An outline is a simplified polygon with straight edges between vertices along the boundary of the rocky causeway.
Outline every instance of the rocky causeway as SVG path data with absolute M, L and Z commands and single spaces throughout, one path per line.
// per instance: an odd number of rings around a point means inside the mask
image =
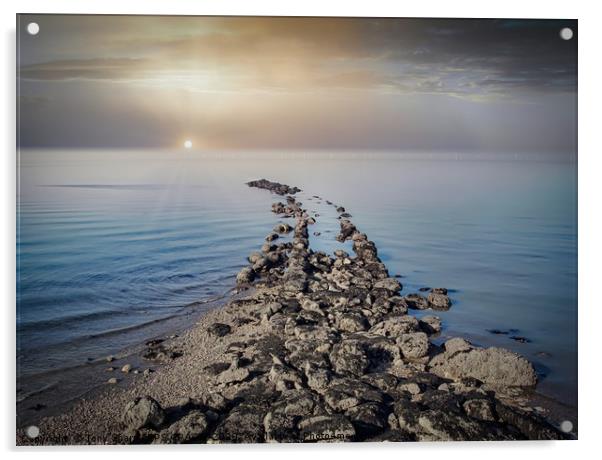
M 271 209 L 281 220 L 235 278 L 239 293 L 219 309 L 208 312 L 182 336 L 148 341 L 140 359 L 149 365 L 139 368 L 107 358 L 107 386 L 93 397 L 79 401 L 64 414 L 43 418 L 38 424 L 40 435 L 31 439 L 22 428 L 17 433 L 17 444 L 248 443 L 277 442 L 403 441 L 447 441 L 566 439 L 570 438 L 523 401 L 523 395 L 536 388 L 537 375 L 531 363 L 521 356 L 503 348 L 480 348 L 457 336 L 438 345 L 432 340 L 441 331 L 442 323 L 436 312 L 453 308 L 453 300 L 444 286 L 417 293 L 404 293 L 402 285 L 379 258 L 376 244 L 351 221 L 352 217 L 344 207 L 321 198 L 336 210 L 341 228 L 336 240 L 352 243 L 353 255 L 338 249 L 332 255 L 312 250 L 309 240 L 310 228 L 320 216 L 309 213 L 295 196 L 301 189 L 263 179 L 247 183 L 249 187 L 262 189 L 278 196 Z M 429 314 L 418 319 L 411 310 L 430 310 Z M 137 379 L 123 379 L 135 372 Z

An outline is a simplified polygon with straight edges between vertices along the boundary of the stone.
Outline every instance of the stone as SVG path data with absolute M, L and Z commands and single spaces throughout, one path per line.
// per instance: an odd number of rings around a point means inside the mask
M 247 284 L 252 282 L 255 278 L 255 274 L 254 270 L 250 267 L 244 267 L 238 274 L 236 278 L 237 285 L 238 284 Z
M 132 368 L 131 364 L 125 364 L 121 369 L 122 372 L 125 373 L 129 373 L 132 369 Z
M 451 306 L 451 301 L 447 295 L 433 292 L 430 292 L 427 298 L 428 303 L 431 308 L 439 310 L 448 310 Z
M 134 401 L 129 402 L 125 407 L 122 419 L 127 428 L 134 430 L 136 430 L 147 427 L 148 428 L 160 428 L 165 420 L 165 412 L 156 400 L 149 396 L 137 397 Z
M 289 224 L 285 223 L 278 223 L 274 228 L 274 232 L 281 234 L 283 234 L 290 233 L 293 229 Z
M 302 442 L 339 442 L 352 441 L 355 436 L 355 429 L 349 420 L 345 416 L 333 414 L 334 415 L 324 415 L 305 418 L 299 422 L 300 435 Z
M 370 402 L 353 407 L 345 412 L 346 417 L 351 421 L 356 431 L 356 435 L 361 438 L 372 436 L 382 431 L 386 428 L 387 424 L 388 413 L 383 405 L 378 403 Z
M 453 354 L 459 352 L 468 351 L 473 348 L 469 342 L 462 338 L 453 338 L 446 341 L 444 345 L 445 351 L 449 354 Z
M 337 324 L 339 329 L 346 332 L 355 332 L 364 331 L 368 329 L 369 325 L 368 321 L 362 315 L 358 314 L 344 314 L 338 318 Z
M 330 360 L 335 371 L 342 374 L 351 374 L 357 376 L 361 376 L 366 370 L 369 364 L 369 361 L 367 356 L 361 345 L 355 341 L 344 341 L 335 345 L 332 352 L 330 354 Z
M 384 337 L 396 338 L 408 333 L 419 331 L 419 324 L 415 317 L 408 315 L 403 315 L 386 319 L 374 325 L 370 330 L 371 333 L 386 336 Z
M 227 324 L 221 323 L 215 323 L 213 324 L 207 328 L 207 332 L 211 335 L 215 337 L 223 337 L 231 332 L 231 326 Z
M 442 326 L 441 320 L 438 316 L 429 315 L 422 317 L 419 321 L 420 326 L 422 330 L 428 334 L 435 334 L 441 332 Z
M 284 413 L 274 412 L 268 412 L 264 419 L 265 441 L 269 443 L 277 443 L 298 442 L 299 437 L 299 433 L 296 427 L 296 417 L 288 415 Z
M 253 444 L 263 442 L 265 437 L 264 424 L 264 419 L 267 412 L 262 406 L 246 405 L 241 405 L 232 410 L 226 418 L 220 422 L 211 436 L 210 443 L 248 443 Z
M 210 423 L 208 419 L 204 413 L 198 410 L 193 410 L 177 421 L 172 424 L 167 428 L 161 431 L 153 443 L 158 444 L 182 444 L 193 443 L 202 441 L 205 434 L 207 433 Z
M 396 388 L 400 391 L 406 392 L 412 395 L 415 395 L 420 394 L 422 390 L 418 384 L 414 382 L 408 382 L 406 383 L 402 383 Z
M 218 375 L 216 381 L 221 384 L 229 384 L 234 383 L 241 382 L 245 380 L 249 377 L 250 373 L 248 369 L 244 368 L 233 368 L 231 367 Z
M 409 294 L 403 297 L 406 302 L 407 306 L 411 309 L 423 310 L 429 308 L 429 303 L 427 299 L 419 294 Z
M 279 235 L 276 233 L 270 233 L 270 234 L 266 236 L 265 240 L 268 242 L 271 242 L 279 238 Z
M 109 378 L 107 381 L 108 384 L 116 384 L 118 383 L 118 379 L 114 377 L 113 378 Z
M 429 347 L 429 343 L 427 335 L 423 332 L 413 332 L 415 333 L 402 334 L 398 340 L 398 344 L 404 357 L 411 360 L 421 358 L 427 355 Z
M 483 382 L 497 386 L 533 387 L 537 382 L 537 375 L 532 365 L 524 357 L 505 349 L 493 347 L 485 349 L 474 348 L 467 350 L 457 351 L 451 356 L 446 343 L 446 352 L 435 356 L 429 363 L 431 372 L 442 377 L 451 379 L 474 378 Z
M 489 400 L 485 399 L 468 399 L 463 404 L 463 408 L 467 415 L 478 420 L 486 421 L 490 421 L 492 422 L 496 420 L 494 412 L 493 404 Z
M 397 279 L 393 278 L 386 278 L 381 280 L 376 281 L 373 286 L 375 288 L 382 288 L 395 293 L 399 292 L 402 288 L 401 283 Z

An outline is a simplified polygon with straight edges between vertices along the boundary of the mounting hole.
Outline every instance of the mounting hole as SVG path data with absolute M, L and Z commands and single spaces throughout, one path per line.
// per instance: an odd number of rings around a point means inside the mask
M 560 428 L 563 432 L 568 433 L 572 431 L 573 427 L 573 425 L 571 421 L 565 420 L 560 424 Z
M 34 36 L 38 34 L 40 29 L 40 28 L 37 22 L 32 22 L 27 25 L 27 31 L 30 35 L 34 35 Z
M 29 438 L 34 439 L 38 437 L 40 433 L 39 427 L 33 425 L 28 427 L 27 427 L 25 431 L 26 434 Z
M 564 40 L 571 40 L 573 36 L 573 32 L 571 28 L 565 27 L 560 30 L 560 37 Z

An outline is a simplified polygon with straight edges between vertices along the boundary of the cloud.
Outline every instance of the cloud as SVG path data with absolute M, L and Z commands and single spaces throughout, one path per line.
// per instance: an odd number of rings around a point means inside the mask
M 143 77 L 144 69 L 148 64 L 148 60 L 144 59 L 128 58 L 100 58 L 96 59 L 78 59 L 51 61 L 19 67 L 19 75 L 21 79 L 32 80 L 71 80 L 75 79 L 98 80 L 116 80 L 129 79 L 137 75 Z
M 94 57 L 63 59 L 25 65 L 20 68 L 20 78 L 34 80 L 69 80 L 78 79 L 124 81 L 135 81 L 140 84 L 165 80 L 168 76 L 191 91 L 247 91 L 270 90 L 280 91 L 355 90 L 421 93 L 442 93 L 459 96 L 510 96 L 524 92 L 568 92 L 576 90 L 576 41 L 561 41 L 558 35 L 560 27 L 568 24 L 575 28 L 577 23 L 557 21 L 451 20 L 421 19 L 292 18 L 182 18 L 181 28 L 173 29 L 175 18 L 132 18 L 114 24 L 107 19 L 107 32 L 112 32 L 109 44 L 86 50 Z M 144 21 L 152 21 L 155 33 L 148 35 Z

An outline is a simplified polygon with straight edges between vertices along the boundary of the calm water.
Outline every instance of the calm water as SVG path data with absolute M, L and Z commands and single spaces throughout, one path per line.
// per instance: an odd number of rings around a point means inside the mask
M 327 154 L 206 154 L 163 151 L 94 152 L 90 151 L 29 151 L 21 153 L 18 234 L 17 322 L 18 374 L 22 383 L 45 372 L 76 365 L 114 353 L 168 327 L 174 318 L 185 318 L 195 303 L 222 295 L 232 288 L 236 272 L 246 263 L 245 256 L 257 249 L 278 218 L 268 210 L 274 199 L 268 192 L 247 188 L 243 182 L 262 177 L 299 186 L 305 191 L 299 196 L 308 209 L 322 214 L 315 229 L 323 234 L 312 238 L 313 248 L 331 251 L 341 246 L 334 239 L 339 226 L 333 208 L 310 197 L 315 194 L 345 206 L 358 227 L 373 239 L 392 274 L 402 274 L 405 294 L 427 285 L 452 288 L 453 309 L 440 315 L 444 321 L 443 336 L 462 335 L 479 344 L 508 347 L 532 359 L 543 376 L 539 391 L 574 405 L 576 400 L 577 316 L 576 164 L 530 158 L 463 155 L 431 156 L 394 155 Z M 506 336 L 489 334 L 487 329 L 516 329 L 532 342 L 519 344 Z

